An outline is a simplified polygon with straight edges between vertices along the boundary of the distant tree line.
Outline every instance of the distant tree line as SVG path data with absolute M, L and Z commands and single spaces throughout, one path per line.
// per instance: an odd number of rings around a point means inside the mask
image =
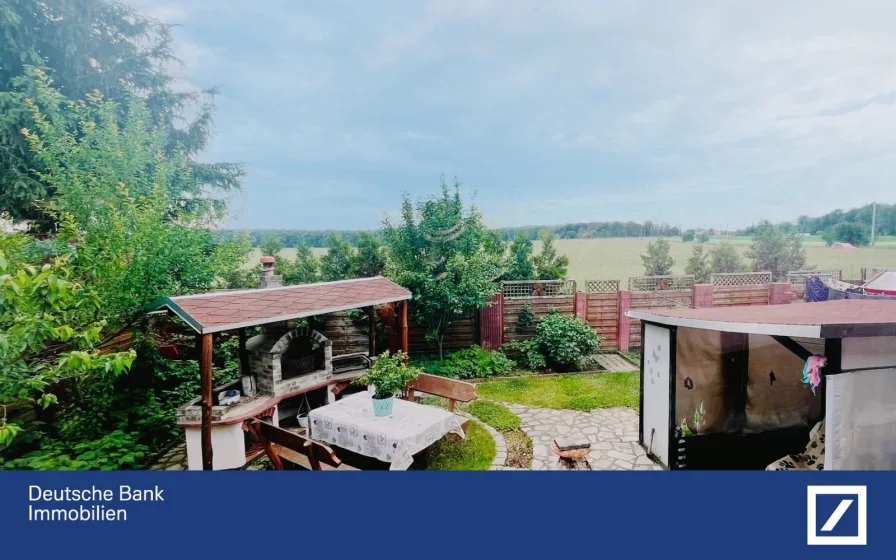
M 838 209 L 818 217 L 812 217 L 805 215 L 800 216 L 795 223 L 789 222 L 782 223 L 776 225 L 782 232 L 815 235 L 820 235 L 829 245 L 838 242 L 846 242 L 855 245 L 865 245 L 869 243 L 871 236 L 873 205 L 869 204 L 858 208 L 854 208 L 846 211 Z M 876 235 L 896 235 L 896 204 L 878 204 L 875 226 Z M 740 235 L 755 236 L 762 224 L 750 226 L 739 231 Z
M 643 223 L 631 222 L 597 222 L 566 224 L 555 226 L 526 226 L 514 228 L 503 228 L 496 230 L 502 241 L 511 242 L 519 237 L 534 241 L 549 233 L 560 239 L 582 239 L 628 237 L 675 237 L 681 235 L 681 230 L 677 227 L 666 224 L 647 221 Z M 279 238 L 284 247 L 295 247 L 301 245 L 312 247 L 325 247 L 331 236 L 337 235 L 352 246 L 357 245 L 364 231 L 360 230 L 299 230 L 277 229 L 251 229 L 247 230 L 221 229 L 218 234 L 226 241 L 248 235 L 253 247 L 261 247 L 264 240 L 273 237 Z M 378 230 L 365 232 L 379 235 Z

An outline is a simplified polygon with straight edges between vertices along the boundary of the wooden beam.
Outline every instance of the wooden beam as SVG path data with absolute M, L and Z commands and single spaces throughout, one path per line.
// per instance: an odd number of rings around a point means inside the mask
M 789 337 L 773 335 L 772 338 L 791 352 L 804 361 L 808 360 L 813 354 L 801 345 Z
M 408 330 L 408 301 L 406 300 L 401 302 L 400 326 L 401 338 L 401 349 L 407 356 L 409 353 Z
M 369 331 L 368 352 L 368 356 L 372 357 L 376 355 L 376 347 L 375 343 L 376 335 L 376 321 L 375 308 L 372 306 L 367 309 L 369 320 Z
M 213 358 L 213 334 L 204 334 L 199 336 L 199 366 L 201 381 L 201 442 L 203 470 L 212 470 L 213 464 L 213 453 L 211 433 L 211 428 L 213 397 L 212 398 L 213 386 L 212 366 Z
M 251 375 L 250 369 L 248 352 L 246 347 L 247 337 L 245 327 L 238 330 L 238 350 L 240 365 L 240 370 L 241 376 Z

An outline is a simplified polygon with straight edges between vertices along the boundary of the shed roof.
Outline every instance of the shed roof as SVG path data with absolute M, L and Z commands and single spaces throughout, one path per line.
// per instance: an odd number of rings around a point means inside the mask
M 385 278 L 377 277 L 281 287 L 232 291 L 226 291 L 159 299 L 149 306 L 150 311 L 166 308 L 178 315 L 200 334 L 205 334 L 289 320 L 406 300 L 412 297 L 409 291 Z
M 652 309 L 648 311 L 631 310 L 626 313 L 629 317 L 654 323 L 729 332 L 815 338 L 834 338 L 864 336 L 896 336 L 896 301 L 869 300 L 855 299 L 797 304 L 729 307 L 694 309 Z

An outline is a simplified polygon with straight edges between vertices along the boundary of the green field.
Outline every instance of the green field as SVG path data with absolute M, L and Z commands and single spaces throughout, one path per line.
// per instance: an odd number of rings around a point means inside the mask
M 560 240 L 556 242 L 557 249 L 569 257 L 570 263 L 568 277 L 580 283 L 590 279 L 614 279 L 625 282 L 628 277 L 641 275 L 643 271 L 640 255 L 644 252 L 649 239 L 639 238 L 611 238 L 605 239 Z M 896 237 L 882 237 L 873 248 L 861 248 L 853 250 L 837 250 L 827 247 L 820 238 L 809 237 L 803 242 L 806 249 L 808 268 L 833 269 L 842 269 L 844 279 L 860 279 L 862 266 L 896 266 Z M 679 238 L 670 239 L 671 253 L 675 261 L 673 273 L 683 274 L 686 262 L 692 251 L 693 243 L 682 243 Z M 742 253 L 749 247 L 750 237 L 730 237 L 729 241 L 737 246 Z M 281 257 L 294 258 L 295 249 L 285 249 L 279 253 Z M 256 250 L 251 262 L 256 263 L 260 253 Z M 316 254 L 324 254 L 326 249 L 314 249 Z M 709 242 L 709 248 L 720 241 L 714 239 Z M 540 249 L 536 241 L 536 252 Z

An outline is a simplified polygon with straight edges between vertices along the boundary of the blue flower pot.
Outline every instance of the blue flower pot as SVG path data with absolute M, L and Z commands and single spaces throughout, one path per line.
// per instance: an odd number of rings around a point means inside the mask
M 393 408 L 393 403 L 394 397 L 390 397 L 383 399 L 372 398 L 374 415 L 378 417 L 384 417 L 391 416 Z

